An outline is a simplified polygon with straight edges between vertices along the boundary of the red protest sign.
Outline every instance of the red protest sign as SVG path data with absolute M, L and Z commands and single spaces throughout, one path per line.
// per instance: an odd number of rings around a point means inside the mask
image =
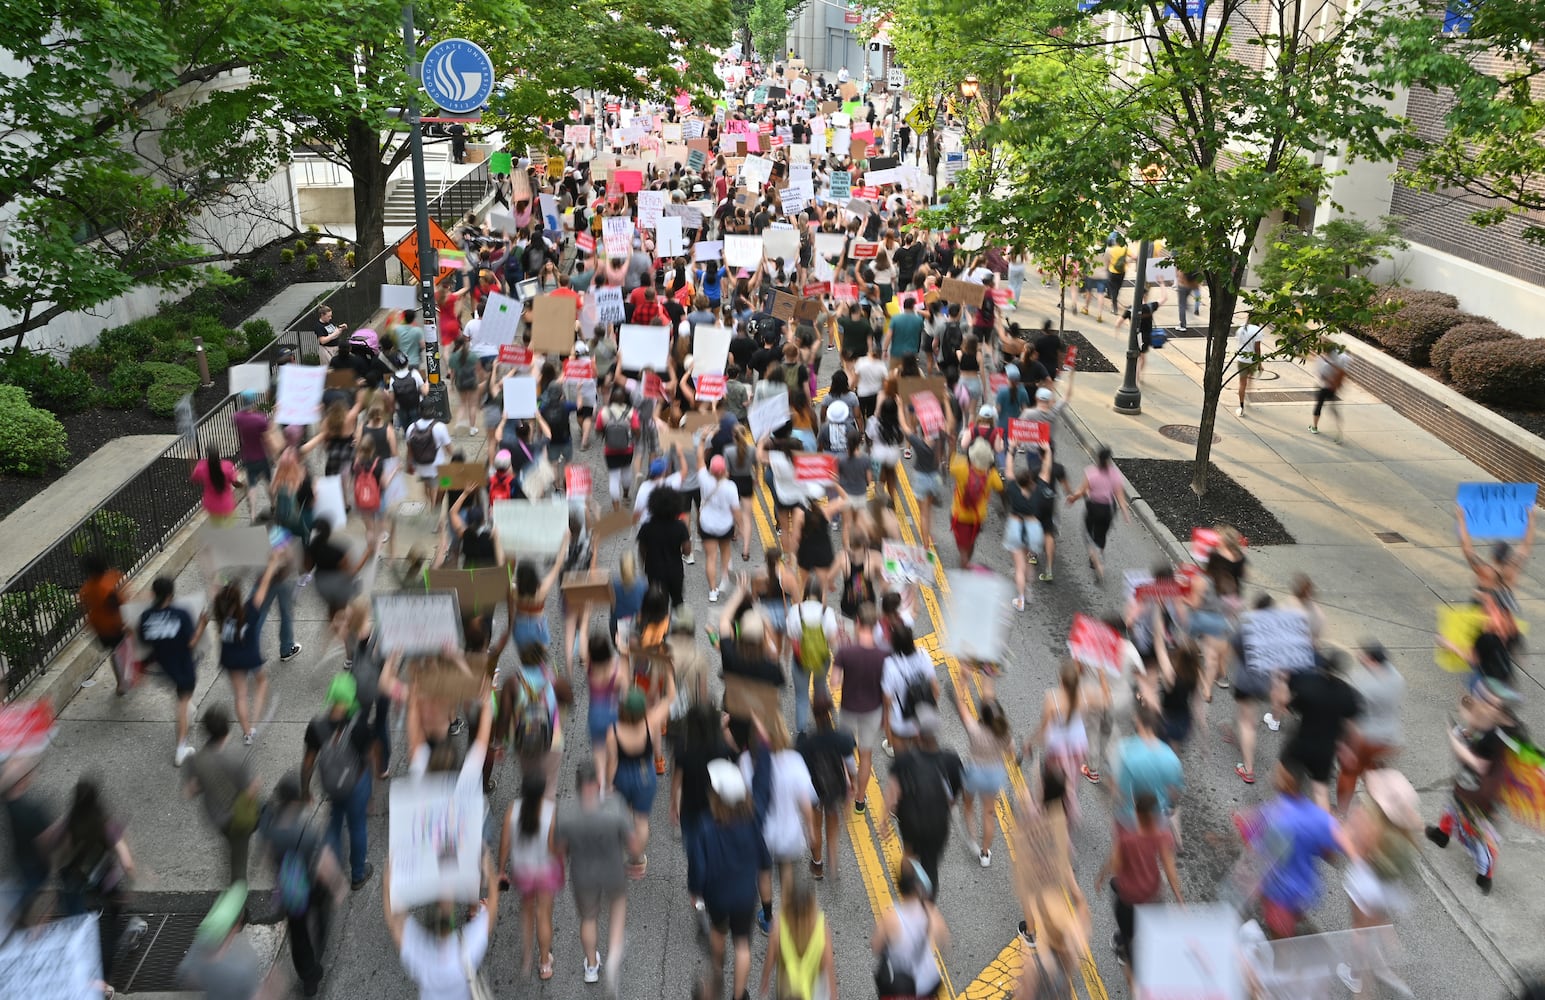
M 1012 293 L 1010 289 L 1005 287 L 999 288 L 995 287 L 989 291 L 993 299 L 997 305 L 1003 306 L 1008 304 L 1012 299 Z
M 835 454 L 797 454 L 792 457 L 796 480 L 803 482 L 824 482 L 835 481 L 837 474 L 837 463 Z
M 500 364 L 519 365 L 530 365 L 533 359 L 532 351 L 521 345 L 500 345 L 498 360 Z
M 1008 422 L 1008 441 L 1011 446 L 1039 446 L 1049 443 L 1049 424 L 1043 421 L 1026 418 L 1011 418 Z
M 1205 564 L 1212 553 L 1218 546 L 1220 540 L 1218 532 L 1214 529 L 1198 527 L 1193 529 L 1191 536 L 1191 550 L 1193 557 L 1198 564 Z M 1248 541 L 1241 536 L 1240 541 L 1241 547 L 1247 546 Z
M 1069 345 L 1065 350 L 1063 362 L 1063 370 L 1071 370 L 1074 368 L 1078 349 L 1077 345 Z
M 853 256 L 857 259 L 873 259 L 877 257 L 879 249 L 879 242 L 858 242 L 853 245 Z
M 878 187 L 872 186 L 859 186 L 851 190 L 852 197 L 868 201 L 875 201 L 879 196 L 879 191 Z
M 704 401 L 716 401 L 724 398 L 726 391 L 726 376 L 721 375 L 704 375 L 696 377 L 695 391 L 698 399 Z
M 831 295 L 836 302 L 854 303 L 858 302 L 858 285 L 851 283 L 837 283 L 831 285 Z
M 17 702 L 7 706 L 0 706 L 0 761 L 13 756 L 39 753 L 46 748 L 51 738 L 54 726 L 54 715 L 50 701 L 41 700 Z
M 765 135 L 772 134 L 774 127 L 772 123 L 764 121 L 764 122 L 759 123 L 758 128 L 759 133 Z
M 1186 591 L 1194 589 L 1195 581 L 1203 576 L 1204 572 L 1200 566 L 1184 564 L 1175 569 L 1175 576 L 1182 584 Z
M 1138 601 L 1152 600 L 1171 601 L 1180 599 L 1184 596 L 1188 588 L 1175 578 L 1161 580 L 1153 580 L 1139 585 L 1135 588 L 1134 595 Z
M 812 298 L 830 294 L 832 290 L 832 283 L 828 281 L 808 283 L 802 288 L 802 295 L 807 298 Z
M 1121 639 L 1116 630 L 1093 618 L 1080 613 L 1075 614 L 1068 639 L 1070 654 L 1078 662 L 1099 668 L 1114 676 L 1120 674 Z
M 931 438 L 943 427 L 944 419 L 939 401 L 931 392 L 925 391 L 914 394 L 911 398 L 911 404 L 924 437 Z
M 589 468 L 568 463 L 565 468 L 565 492 L 568 497 L 588 497 L 592 488 L 592 474 Z
M 594 253 L 596 245 L 596 241 L 593 235 L 584 232 L 575 234 L 575 243 L 577 248 L 587 253 Z
M 616 102 L 609 102 L 605 104 L 605 109 L 607 113 L 614 114 L 618 113 L 620 110 L 620 103 Z
M 668 401 L 669 397 L 663 383 L 658 374 L 650 370 L 645 370 L 643 374 L 643 391 L 645 396 Z
M 1008 387 L 1009 381 L 1006 375 L 1001 373 L 989 375 L 989 388 L 991 392 L 995 394 L 1000 390 Z
M 587 358 L 575 358 L 565 361 L 563 368 L 563 376 L 566 381 L 583 381 L 593 379 L 597 376 L 593 359 Z

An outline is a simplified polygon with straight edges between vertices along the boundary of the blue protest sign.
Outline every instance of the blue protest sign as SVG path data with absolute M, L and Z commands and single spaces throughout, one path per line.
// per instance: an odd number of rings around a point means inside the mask
M 1534 506 L 1538 497 L 1539 483 L 1480 483 L 1459 483 L 1456 500 L 1464 512 L 1466 528 L 1473 539 L 1518 540 L 1524 537 L 1527 527 L 1530 508 Z
M 1206 7 L 1206 0 L 1186 0 L 1181 6 L 1184 10 L 1170 3 L 1166 3 L 1164 13 L 1165 18 L 1173 18 L 1183 16 L 1189 19 L 1201 19 L 1205 17 Z
M 436 43 L 426 53 L 422 63 L 421 82 L 428 97 L 445 112 L 458 115 L 470 114 L 481 110 L 491 94 L 495 80 L 495 71 L 491 59 L 479 45 L 465 39 L 453 38 Z
M 1460 0 L 1451 0 L 1445 10 L 1442 32 L 1447 35 L 1461 35 L 1469 33 L 1474 17 L 1474 4 Z

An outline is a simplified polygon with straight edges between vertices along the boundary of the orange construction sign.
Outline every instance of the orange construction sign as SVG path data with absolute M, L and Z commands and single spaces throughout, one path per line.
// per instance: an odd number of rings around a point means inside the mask
M 418 232 L 416 227 L 395 245 L 395 255 L 413 276 L 416 281 L 421 280 Z M 429 222 L 431 245 L 438 250 L 459 250 L 457 246 L 434 219 L 430 217 Z

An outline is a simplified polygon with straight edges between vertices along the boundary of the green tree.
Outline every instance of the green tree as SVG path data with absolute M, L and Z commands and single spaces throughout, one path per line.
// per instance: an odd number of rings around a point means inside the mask
M 781 56 L 787 32 L 788 16 L 785 0 L 754 0 L 748 19 L 748 24 L 755 50 L 765 62 L 772 62 Z
M 759 4 L 768 8 L 762 16 L 771 23 L 771 9 L 781 5 L 776 3 L 769 4 L 767 0 L 729 0 L 735 41 L 740 43 L 743 57 L 749 59 L 752 53 L 760 44 L 756 37 L 752 21 Z M 781 33 L 786 32 L 787 23 L 807 5 L 810 0 L 781 0 L 784 27 L 777 29 Z M 762 54 L 776 56 L 781 54 L 781 40 L 776 48 Z

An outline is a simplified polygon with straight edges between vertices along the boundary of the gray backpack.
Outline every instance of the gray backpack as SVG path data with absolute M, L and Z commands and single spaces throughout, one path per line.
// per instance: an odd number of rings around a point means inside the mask
M 344 725 L 338 728 L 319 750 L 316 765 L 316 772 L 323 793 L 329 800 L 338 801 L 347 799 L 353 792 L 362 776 L 364 761 L 353 745 L 351 736 L 362 712 L 357 712 Z

